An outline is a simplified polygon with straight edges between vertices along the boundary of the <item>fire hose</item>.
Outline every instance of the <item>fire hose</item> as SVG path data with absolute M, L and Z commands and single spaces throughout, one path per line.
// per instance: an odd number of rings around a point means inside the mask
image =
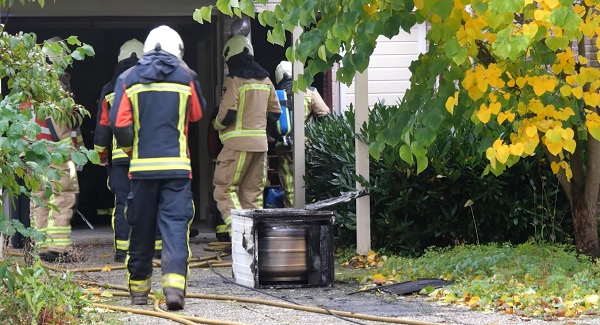
M 435 323 L 404 318 L 398 318 L 388 317 L 334 310 L 285 302 L 278 302 L 264 299 L 222 295 L 197 294 L 187 293 L 185 298 L 237 302 L 262 305 L 320 314 L 331 315 L 354 323 L 363 324 L 349 319 L 355 319 L 388 323 L 412 325 L 440 325 L 439 323 Z M 160 308 L 160 299 L 153 295 L 148 295 L 153 303 L 153 311 L 142 309 L 97 303 L 91 303 L 97 308 L 163 318 L 183 324 L 209 324 L 222 325 L 226 324 L 239 325 L 244 325 L 243 323 L 231 322 L 170 313 Z M 226 267 L 231 266 L 231 262 L 223 262 L 221 258 L 230 255 L 218 252 L 214 255 L 190 259 L 189 267 Z M 129 297 L 128 287 L 104 283 L 82 280 L 74 280 L 76 284 L 118 290 L 104 293 L 117 297 Z M 53 266 L 43 263 L 48 269 L 59 272 L 71 272 L 75 273 L 88 272 L 103 272 L 106 268 L 95 267 L 71 269 Z M 100 292 L 87 289 L 85 292 L 100 296 Z M 113 266 L 110 270 L 125 269 L 125 266 Z M 10 253 L 6 255 L 23 256 L 23 253 Z M 154 266 L 160 266 L 160 262 L 154 262 Z

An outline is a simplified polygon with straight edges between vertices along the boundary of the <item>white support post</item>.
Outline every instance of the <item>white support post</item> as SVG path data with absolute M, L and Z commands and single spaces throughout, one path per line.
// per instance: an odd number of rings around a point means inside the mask
M 364 255 L 368 254 L 371 249 L 370 211 L 370 199 L 369 195 L 356 199 L 356 216 L 357 238 L 357 254 Z M 365 122 L 368 123 L 370 108 L 369 110 L 368 85 L 368 68 L 362 73 L 357 73 L 355 79 L 356 99 L 355 116 L 355 133 L 360 134 L 361 127 Z M 356 138 L 355 145 L 356 173 L 369 181 L 369 158 L 368 145 Z M 356 182 L 356 187 L 358 191 L 363 188 L 360 183 Z
M 294 140 L 293 149 L 293 155 L 294 167 L 293 171 L 294 179 L 294 200 L 293 204 L 294 208 L 303 208 L 306 202 L 305 193 L 305 184 L 303 178 L 305 174 L 305 140 L 304 119 L 304 99 L 305 93 L 299 91 L 292 96 L 294 96 L 293 101 L 293 136 Z M 295 60 L 293 62 L 293 79 L 296 80 L 299 74 L 303 73 L 304 69 L 303 64 Z M 292 45 L 296 45 L 302 31 L 301 27 L 296 27 L 293 31 Z

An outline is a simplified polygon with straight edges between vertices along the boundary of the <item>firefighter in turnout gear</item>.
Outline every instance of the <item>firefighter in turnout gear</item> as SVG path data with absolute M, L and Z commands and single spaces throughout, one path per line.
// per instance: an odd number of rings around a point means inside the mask
M 286 207 L 293 207 L 294 190 L 293 163 L 293 151 L 291 145 L 294 140 L 283 139 L 281 136 L 276 138 L 278 140 L 275 146 L 279 159 L 279 163 L 277 167 L 279 179 L 285 192 L 285 199 L 284 203 Z M 304 103 L 304 119 L 305 123 L 315 120 L 319 120 L 330 114 L 330 110 L 323 100 L 316 88 L 312 87 L 308 87 L 305 92 Z M 292 99 L 293 99 L 292 86 L 292 63 L 288 61 L 281 61 L 275 71 L 275 76 L 277 88 L 285 91 L 287 98 L 287 103 L 289 108 L 293 108 Z
M 76 258 L 72 249 L 71 228 L 70 222 L 75 211 L 79 189 L 77 174 L 77 167 L 71 159 L 59 165 L 52 164 L 51 168 L 60 171 L 61 177 L 57 182 L 53 182 L 51 194 L 48 198 L 43 187 L 38 188 L 31 194 L 44 204 L 38 205 L 33 198 L 30 203 L 30 217 L 32 226 L 38 231 L 45 235 L 45 240 L 36 243 L 39 249 L 40 258 L 47 262 L 71 262 Z M 41 133 L 36 136 L 36 140 L 45 140 L 56 143 L 70 142 L 75 148 L 79 148 L 84 143 L 79 128 L 74 122 L 72 126 L 55 121 L 53 117 L 46 117 L 43 121 L 34 116 L 35 121 L 41 128 Z M 70 92 L 70 75 L 65 70 L 59 78 L 62 87 L 66 92 L 68 96 L 73 96 Z M 47 43 L 59 42 L 61 38 L 53 37 Z M 46 51 L 49 60 L 54 63 L 56 58 Z M 56 209 L 52 209 L 48 204 L 56 205 Z M 25 106 L 31 105 L 28 101 Z M 48 150 L 53 150 L 49 145 Z
M 261 209 L 263 205 L 263 193 L 267 175 L 267 129 L 273 130 L 281 111 L 274 86 L 268 77 L 269 73 L 254 61 L 252 46 L 247 38 L 241 35 L 235 35 L 228 40 L 224 46 L 223 55 L 230 73 L 224 79 L 222 96 L 217 115 L 213 122 L 223 146 L 217 158 L 213 182 L 214 188 L 214 199 L 225 224 L 217 226 L 217 237 L 231 235 L 231 209 Z
M 163 239 L 162 256 L 162 287 L 168 310 L 179 310 L 183 308 L 188 270 L 188 261 L 191 256 L 189 245 L 189 226 L 193 217 L 193 205 L 191 187 L 192 172 L 187 141 L 188 123 L 200 120 L 204 103 L 196 73 L 190 70 L 182 60 L 184 48 L 182 39 L 176 31 L 164 25 L 152 30 L 147 37 L 143 49 L 144 55 L 134 67 L 121 74 L 116 83 L 115 90 L 114 107 L 110 112 L 111 127 L 119 145 L 131 158 L 129 172 L 131 183 L 131 191 L 127 199 L 126 219 L 131 227 L 129 253 L 126 262 L 128 273 L 128 285 L 133 305 L 147 304 L 148 295 L 151 289 L 152 259 L 154 248 L 154 235 L 158 226 Z
M 130 191 L 130 181 L 128 177 L 129 157 L 118 144 L 114 138 L 110 127 L 109 112 L 114 100 L 114 90 L 116 81 L 119 75 L 135 65 L 143 53 L 143 43 L 134 38 L 122 44 L 118 57 L 118 62 L 114 72 L 112 80 L 103 86 L 98 103 L 97 120 L 94 141 L 94 148 L 100 156 L 101 164 L 107 166 L 109 190 L 115 195 L 115 203 L 111 222 L 114 234 L 114 246 L 115 250 L 114 261 L 121 263 L 125 261 L 127 251 L 129 247 L 129 236 L 130 228 L 124 215 L 127 197 Z M 155 256 L 159 256 L 162 249 L 162 241 L 158 232 L 155 244 Z

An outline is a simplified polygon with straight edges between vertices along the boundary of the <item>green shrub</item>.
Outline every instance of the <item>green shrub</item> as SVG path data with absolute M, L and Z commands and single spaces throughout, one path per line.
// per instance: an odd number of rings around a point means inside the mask
M 97 323 L 99 315 L 91 313 L 92 305 L 89 298 L 77 284 L 73 282 L 72 273 L 52 273 L 37 261 L 32 267 L 21 266 L 13 261 L 9 260 L 0 261 L 0 318 L 6 324 L 90 324 Z
M 528 157 L 499 177 L 491 175 L 482 176 L 488 161 L 481 153 L 487 144 L 480 143 L 474 126 L 467 124 L 462 128 L 455 128 L 438 137 L 429 149 L 429 167 L 420 174 L 416 175 L 416 167 L 401 160 L 398 153 L 399 148 L 386 147 L 378 161 L 371 157 L 369 184 L 355 176 L 354 138 L 354 112 L 352 108 L 342 115 L 334 115 L 324 121 L 307 126 L 306 171 L 307 200 L 314 201 L 336 196 L 341 192 L 355 190 L 355 181 L 360 180 L 369 189 L 371 202 L 372 237 L 373 247 L 411 254 L 420 254 L 428 246 L 448 246 L 456 243 L 523 242 L 531 237 L 551 241 L 561 241 L 569 230 L 568 205 L 556 179 L 552 174 L 544 159 L 540 157 Z M 334 207 L 340 243 L 352 245 L 355 241 L 355 220 L 354 201 Z M 383 132 L 380 128 L 384 121 L 390 118 L 396 106 L 377 105 L 371 110 L 368 127 L 362 129 L 361 138 L 367 142 Z

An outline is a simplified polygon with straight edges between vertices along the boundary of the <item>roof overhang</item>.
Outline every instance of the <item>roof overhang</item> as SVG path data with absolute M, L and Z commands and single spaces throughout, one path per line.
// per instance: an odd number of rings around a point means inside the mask
M 14 6 L 8 11 L 10 16 L 19 17 L 59 17 L 124 16 L 192 16 L 194 10 L 203 6 L 214 4 L 214 1 L 208 0 L 179 0 L 175 1 L 153 0 L 46 0 L 44 8 L 41 8 L 37 2 L 32 3 L 28 2 L 22 6 L 17 0 Z M 7 12 L 7 8 L 2 8 L 1 16 L 6 16 Z

